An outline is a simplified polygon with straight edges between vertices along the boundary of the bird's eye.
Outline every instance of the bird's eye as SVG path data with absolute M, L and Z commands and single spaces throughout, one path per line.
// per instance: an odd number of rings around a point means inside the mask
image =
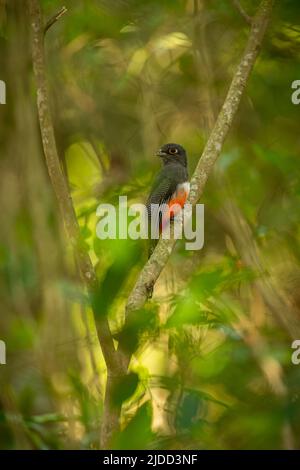
M 176 148 L 170 148 L 169 151 L 171 154 L 177 154 L 178 153 L 178 149 Z

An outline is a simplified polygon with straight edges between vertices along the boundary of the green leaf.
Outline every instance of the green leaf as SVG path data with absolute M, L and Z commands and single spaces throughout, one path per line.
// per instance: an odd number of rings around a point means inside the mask
M 150 401 L 148 401 L 141 406 L 133 417 L 125 427 L 121 433 L 117 436 L 114 447 L 116 449 L 136 449 L 134 450 L 143 449 L 147 449 L 153 436 L 151 428 L 152 416 L 152 409 Z
M 138 374 L 132 372 L 122 377 L 118 380 L 116 385 L 112 391 L 112 401 L 117 405 L 121 404 L 132 396 L 136 390 L 139 382 L 139 378 Z

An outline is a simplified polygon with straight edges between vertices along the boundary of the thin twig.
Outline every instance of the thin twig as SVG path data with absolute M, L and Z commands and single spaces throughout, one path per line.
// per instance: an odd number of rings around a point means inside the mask
M 44 28 L 44 35 L 45 35 L 47 31 L 51 28 L 51 26 L 55 23 L 68 11 L 66 7 L 64 5 L 55 15 L 48 20 Z
M 252 21 L 253 21 L 252 17 L 248 15 L 240 3 L 239 0 L 232 0 L 232 2 L 241 15 L 247 23 L 247 24 L 251 25 Z

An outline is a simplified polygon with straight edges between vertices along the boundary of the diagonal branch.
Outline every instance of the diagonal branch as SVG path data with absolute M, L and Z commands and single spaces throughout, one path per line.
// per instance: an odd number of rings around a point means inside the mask
M 191 188 L 189 200 L 192 204 L 196 204 L 202 195 L 209 176 L 217 159 L 221 152 L 225 140 L 229 132 L 238 109 L 245 87 L 258 55 L 266 29 L 270 19 L 274 0 L 262 0 L 257 12 L 251 24 L 251 28 L 247 44 L 242 57 L 232 81 L 224 103 L 222 107 L 214 127 L 193 175 L 191 182 Z M 173 237 L 169 240 L 160 240 L 154 252 L 142 270 L 132 291 L 129 296 L 126 307 L 126 317 L 133 311 L 141 308 L 147 300 L 147 294 L 149 290 L 155 283 L 168 260 L 176 242 Z M 122 357 L 124 366 L 128 367 L 130 360 L 130 355 L 124 352 Z M 123 350 L 122 344 L 120 344 L 119 351 Z
M 37 89 L 37 106 L 44 153 L 50 178 L 58 203 L 59 209 L 72 245 L 81 276 L 92 298 L 98 290 L 98 283 L 94 269 L 90 258 L 80 242 L 80 230 L 75 213 L 67 182 L 61 166 L 57 150 L 50 108 L 45 68 L 44 45 L 44 30 L 41 10 L 39 0 L 28 0 L 31 26 L 32 26 L 32 57 Z M 117 356 L 107 318 L 99 315 L 98 328 L 98 334 L 101 347 L 108 370 L 119 370 Z

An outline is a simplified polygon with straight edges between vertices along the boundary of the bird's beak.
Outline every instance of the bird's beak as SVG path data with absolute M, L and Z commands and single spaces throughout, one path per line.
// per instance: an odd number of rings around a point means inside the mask
M 162 151 L 162 149 L 160 149 L 156 152 L 156 156 L 162 157 L 166 155 L 166 152 Z

